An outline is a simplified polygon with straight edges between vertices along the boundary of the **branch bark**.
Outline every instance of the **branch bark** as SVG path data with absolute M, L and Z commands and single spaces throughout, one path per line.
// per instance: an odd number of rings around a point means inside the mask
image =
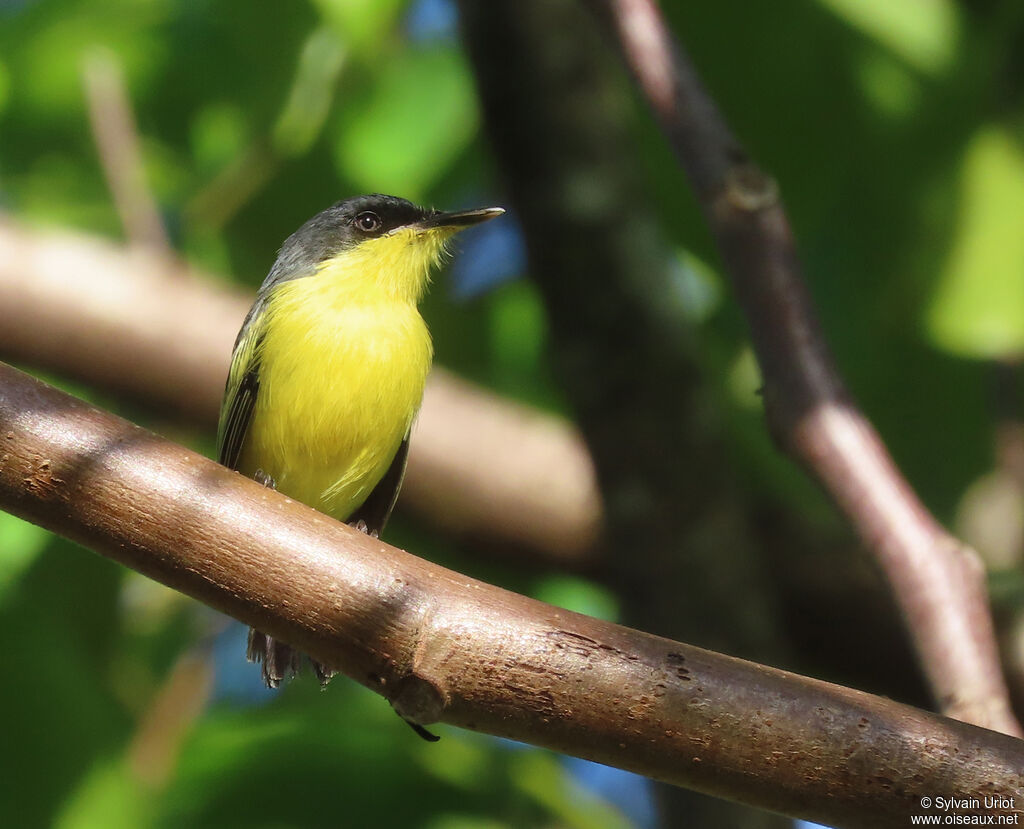
M 975 553 L 944 530 L 928 511 L 893 462 L 876 431 L 848 395 L 821 332 L 803 276 L 790 229 L 775 182 L 757 168 L 736 140 L 684 54 L 669 34 L 655 0 L 599 0 L 593 5 L 611 20 L 628 65 L 690 179 L 713 232 L 724 263 L 748 320 L 764 381 L 764 397 L 769 426 L 777 441 L 821 481 L 881 565 L 900 605 L 934 694 L 943 711 L 951 716 L 1013 734 L 1023 733 L 1012 711 L 999 660 L 982 567 Z
M 703 650 L 558 609 L 451 572 L 372 539 L 190 452 L 0 364 L 0 505 L 288 642 L 388 698 L 400 714 L 425 724 L 440 721 L 551 748 L 757 806 L 842 827 L 903 827 L 923 797 L 1010 797 L 1016 806 L 999 813 L 1019 815 L 1024 804 L 1024 741 L 930 714 L 898 703 Z
M 0 307 L 6 310 L 0 330 L 0 355 L 76 377 L 189 418 L 212 431 L 215 424 L 234 339 L 252 297 L 218 284 L 221 280 L 188 269 L 144 250 L 123 248 L 76 233 L 33 231 L 0 214 Z M 577 432 L 564 420 L 504 399 L 435 367 L 431 375 L 417 425 L 401 505 L 454 535 L 545 552 L 567 562 L 578 562 L 592 549 L 600 533 L 602 508 L 590 455 Z

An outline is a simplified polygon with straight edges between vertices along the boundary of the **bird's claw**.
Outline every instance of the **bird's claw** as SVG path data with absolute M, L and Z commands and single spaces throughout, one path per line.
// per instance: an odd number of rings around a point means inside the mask
M 359 532 L 366 534 L 375 539 L 379 537 L 379 533 L 377 529 L 371 530 L 367 524 L 363 519 L 359 519 L 351 525 Z
M 266 487 L 276 491 L 276 482 L 273 477 L 261 469 L 257 469 L 253 477 L 256 482 Z

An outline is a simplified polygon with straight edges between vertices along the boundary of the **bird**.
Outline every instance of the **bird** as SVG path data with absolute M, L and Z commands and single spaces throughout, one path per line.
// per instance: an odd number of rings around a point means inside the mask
M 403 481 L 412 424 L 418 411 L 433 356 L 431 335 L 417 307 L 454 233 L 505 213 L 499 206 L 442 213 L 395 196 L 372 194 L 343 199 L 313 216 L 285 240 L 237 335 L 219 417 L 217 446 L 218 462 L 375 537 L 383 531 Z M 272 688 L 299 669 L 303 655 L 289 645 L 251 628 L 247 648 L 247 659 L 261 664 L 263 681 Z M 332 673 L 310 659 L 322 684 Z

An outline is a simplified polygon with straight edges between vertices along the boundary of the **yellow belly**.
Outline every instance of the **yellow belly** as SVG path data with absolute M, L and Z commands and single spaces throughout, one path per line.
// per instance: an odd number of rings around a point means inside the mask
M 267 309 L 268 323 L 261 351 L 260 388 L 238 467 L 249 476 L 259 469 L 273 477 L 280 492 L 344 521 L 359 507 L 387 471 L 419 408 L 432 355 L 430 335 L 414 304 L 381 297 L 352 301 L 330 292 L 315 279 L 299 279 L 282 285 L 274 294 Z

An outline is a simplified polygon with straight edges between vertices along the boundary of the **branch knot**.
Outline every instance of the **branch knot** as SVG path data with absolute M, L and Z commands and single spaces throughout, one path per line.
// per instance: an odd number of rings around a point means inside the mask
M 427 725 L 439 721 L 446 706 L 446 696 L 438 685 L 428 678 L 414 672 L 407 675 L 399 681 L 390 700 L 393 709 L 404 719 L 420 725 Z
M 724 198 L 729 206 L 745 212 L 756 212 L 775 206 L 779 200 L 779 189 L 776 180 L 765 173 L 752 162 L 747 161 L 730 168 L 726 171 Z

